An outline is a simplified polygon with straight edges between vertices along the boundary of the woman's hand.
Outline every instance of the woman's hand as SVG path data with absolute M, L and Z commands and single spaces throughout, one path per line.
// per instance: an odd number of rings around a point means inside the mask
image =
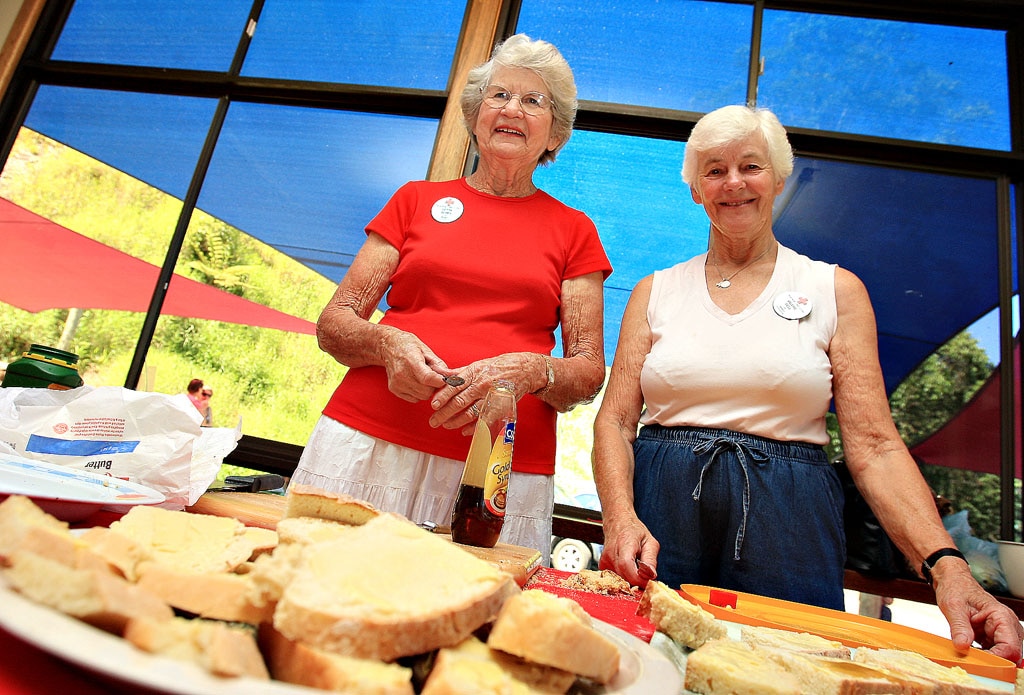
M 646 526 L 633 514 L 624 514 L 616 518 L 606 515 L 603 520 L 604 536 L 604 545 L 599 564 L 599 569 L 610 569 L 634 586 L 645 587 L 649 581 L 656 578 L 657 557 L 661 545 L 650 533 Z
M 427 346 L 413 334 L 392 328 L 383 332 L 381 339 L 380 352 L 387 375 L 389 390 L 398 397 L 409 402 L 418 402 L 429 398 L 441 387 L 445 385 L 444 378 L 451 373 L 446 364 Z
M 969 567 L 957 559 L 942 559 L 933 570 L 936 602 L 949 623 L 951 638 L 958 652 L 966 653 L 973 642 L 977 642 L 981 647 L 1016 664 L 1021 661 L 1024 638 L 1024 628 L 1014 612 L 983 589 L 972 576 Z
M 442 381 L 431 403 L 435 412 L 430 421 L 431 427 L 443 427 L 447 429 L 463 428 L 463 434 L 472 434 L 474 424 L 489 390 L 498 380 L 506 380 L 514 384 L 517 401 L 524 395 L 542 388 L 547 383 L 545 359 L 539 353 L 509 353 L 477 361 L 454 371 L 454 375 L 462 379 L 462 383 L 456 386 L 447 385 Z

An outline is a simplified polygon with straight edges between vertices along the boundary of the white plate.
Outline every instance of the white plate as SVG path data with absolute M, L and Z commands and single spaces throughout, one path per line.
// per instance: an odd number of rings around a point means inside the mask
M 101 676 L 110 681 L 130 684 L 173 695 L 307 695 L 326 692 L 274 681 L 265 681 L 249 678 L 216 678 L 195 664 L 141 652 L 126 641 L 47 607 L 34 603 L 11 590 L 0 574 L 0 627 L 41 650 Z M 615 693 L 623 695 L 646 695 L 681 692 L 682 675 L 667 658 L 646 643 L 615 627 L 599 621 L 594 621 L 595 628 L 616 643 L 620 651 L 620 672 L 609 686 L 573 689 L 571 693 Z
M 0 453 L 0 499 L 10 495 L 23 495 L 31 498 L 45 511 L 65 521 L 81 521 L 105 505 L 124 506 L 144 504 L 157 504 L 165 501 L 165 496 L 156 490 L 136 483 L 75 468 Z

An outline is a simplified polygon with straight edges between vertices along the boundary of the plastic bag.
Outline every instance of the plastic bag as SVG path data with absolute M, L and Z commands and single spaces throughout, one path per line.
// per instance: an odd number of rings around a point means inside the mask
M 200 428 L 202 417 L 184 394 L 174 395 L 136 391 L 120 387 L 83 387 L 67 390 L 52 390 L 37 388 L 0 388 L 0 446 L 20 456 L 113 476 L 146 486 L 164 494 L 167 508 L 181 509 L 195 502 L 215 478 L 221 461 L 234 447 L 241 433 L 235 428 Z
M 998 544 L 974 537 L 968 521 L 968 510 L 962 510 L 943 518 L 944 525 L 957 547 L 965 556 L 970 566 L 972 574 L 982 587 L 991 592 L 1008 593 L 1008 586 L 998 558 Z

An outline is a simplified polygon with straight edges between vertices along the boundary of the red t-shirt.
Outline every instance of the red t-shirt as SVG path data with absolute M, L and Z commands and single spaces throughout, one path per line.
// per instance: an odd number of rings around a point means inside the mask
M 600 271 L 607 277 L 612 270 L 593 223 L 586 215 L 563 204 L 542 191 L 523 198 L 503 198 L 477 191 L 462 179 L 445 182 L 410 182 L 401 187 L 365 230 L 380 235 L 401 252 L 386 300 L 389 306 L 381 322 L 415 334 L 454 370 L 481 358 L 521 351 L 549 354 L 555 343 L 554 332 L 559 324 L 562 280 Z M 326 406 L 324 414 L 367 434 L 403 446 L 447 458 L 465 459 L 471 439 L 460 431 L 429 427 L 432 411 L 428 400 L 409 404 L 388 391 L 385 368 L 374 366 L 350 369 Z M 531 473 L 554 474 L 556 411 L 539 399 L 527 394 L 517 404 L 518 418 L 512 470 Z

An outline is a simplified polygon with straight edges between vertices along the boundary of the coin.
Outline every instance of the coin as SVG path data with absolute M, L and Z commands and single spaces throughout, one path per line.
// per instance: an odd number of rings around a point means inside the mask
M 445 376 L 444 381 L 450 386 L 455 387 L 463 385 L 466 381 L 462 378 L 457 376 Z

